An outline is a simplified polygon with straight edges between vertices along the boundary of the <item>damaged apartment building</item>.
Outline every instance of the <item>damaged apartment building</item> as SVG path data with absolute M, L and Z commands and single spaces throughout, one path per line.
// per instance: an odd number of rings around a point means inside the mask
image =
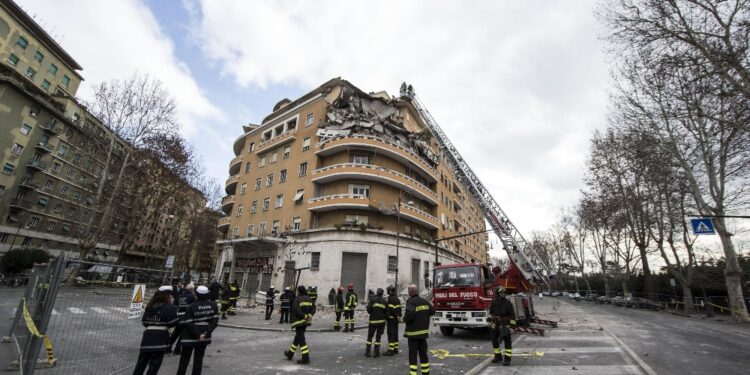
M 387 92 L 366 93 L 345 80 L 336 77 L 294 101 L 282 99 L 259 125 L 246 125 L 234 144 L 235 157 L 230 162 L 222 208 L 226 215 L 217 224 L 223 234 L 215 274 L 239 283 L 245 296 L 264 290 L 269 286 L 314 285 L 323 293 L 338 286 L 353 283 L 360 296 L 366 296 L 366 291 L 398 282 L 401 287 L 414 283 L 424 288 L 424 274 L 433 272 L 437 239 L 484 230 L 485 222 L 480 208 L 455 175 L 446 158 L 441 155 L 438 144 L 407 97 L 391 97 Z M 438 242 L 440 263 L 485 262 L 489 259 L 486 233 Z

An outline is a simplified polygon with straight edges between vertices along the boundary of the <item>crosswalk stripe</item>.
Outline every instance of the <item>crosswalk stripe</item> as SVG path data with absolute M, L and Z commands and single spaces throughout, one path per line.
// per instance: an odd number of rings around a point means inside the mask
M 495 367 L 490 367 L 481 373 L 487 375 L 491 374 L 510 373 L 515 373 L 527 375 L 643 375 L 638 366 L 632 365 L 568 365 L 566 366 L 518 366 L 502 367 L 502 369 Z
M 55 309 L 52 310 L 52 315 L 59 315 L 59 312 Z
M 611 337 L 605 336 L 586 336 L 580 335 L 582 336 L 552 336 L 541 338 L 534 337 L 530 337 L 527 341 L 531 340 L 532 341 L 600 341 L 611 342 L 615 340 Z
M 130 311 L 130 309 L 121 307 L 113 307 L 111 308 L 117 311 L 125 313 L 129 313 Z
M 104 314 L 109 313 L 109 311 L 105 309 L 97 307 L 91 307 L 92 310 L 98 313 Z
M 67 308 L 71 313 L 76 314 L 85 314 L 87 313 L 79 308 L 75 307 L 70 307 L 68 308 Z
M 514 347 L 512 351 L 520 353 L 533 351 L 538 352 L 542 352 L 546 355 L 547 354 L 564 354 L 568 353 L 572 354 L 585 353 L 617 353 L 622 352 L 621 348 L 614 346 L 610 346 L 606 347 L 577 347 L 555 348 L 518 348 Z

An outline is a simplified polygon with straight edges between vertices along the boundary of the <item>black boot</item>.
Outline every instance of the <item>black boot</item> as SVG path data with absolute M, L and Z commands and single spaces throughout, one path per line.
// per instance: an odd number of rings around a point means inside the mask
M 309 355 L 307 354 L 303 354 L 301 359 L 296 362 L 299 364 L 309 364 L 310 362 Z
M 227 313 L 222 313 L 221 315 L 221 319 L 227 319 L 226 314 Z
M 369 345 L 366 346 L 365 356 L 367 357 L 371 357 L 371 346 Z
M 491 362 L 494 363 L 498 363 L 502 361 L 502 355 L 500 354 L 495 354 L 494 357 Z
M 387 356 L 392 356 L 396 353 L 393 353 L 393 349 L 389 349 L 382 355 Z
M 378 345 L 377 344 L 374 348 L 374 353 L 373 357 L 376 358 L 380 357 L 380 346 Z
M 510 366 L 511 360 L 510 362 L 510 357 L 506 356 L 504 357 L 503 366 Z
M 288 350 L 287 350 L 285 351 L 284 352 L 285 357 L 286 355 L 287 360 L 291 361 L 294 355 L 294 353 Z
M 172 353 L 172 354 L 176 355 L 180 355 L 181 353 L 181 346 L 177 345 L 179 346 L 176 346 Z

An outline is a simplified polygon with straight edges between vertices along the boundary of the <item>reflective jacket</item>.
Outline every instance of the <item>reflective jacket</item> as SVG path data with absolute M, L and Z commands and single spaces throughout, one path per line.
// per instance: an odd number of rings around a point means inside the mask
M 346 311 L 355 309 L 358 303 L 358 299 L 357 294 L 353 291 L 348 291 L 347 294 L 346 299 L 346 303 L 344 307 L 345 312 Z
M 387 313 L 388 319 L 398 320 L 402 315 L 402 311 L 401 302 L 398 297 L 394 295 L 389 295 L 387 302 Z
M 280 308 L 283 309 L 290 309 L 294 298 L 294 294 L 290 291 L 285 291 L 280 297 Z
M 307 326 L 311 325 L 310 321 L 316 310 L 315 306 L 309 296 L 305 295 L 300 295 L 295 298 L 292 308 L 291 313 L 291 325 L 293 328 L 302 325 Z
M 344 310 L 344 297 L 342 292 L 338 292 L 335 297 L 335 301 L 334 306 L 335 312 L 340 312 Z
M 424 339 L 428 338 L 429 330 L 430 316 L 434 315 L 434 307 L 425 299 L 417 295 L 408 299 L 406 305 L 404 317 L 404 321 L 406 324 L 404 336 L 410 339 Z
M 514 308 L 511 302 L 507 299 L 503 297 L 499 297 L 496 295 L 493 299 L 490 306 L 489 311 L 490 317 L 494 319 L 495 323 L 498 323 L 504 325 L 513 324 L 517 323 L 515 321 L 516 317 Z
M 229 289 L 229 300 L 233 300 L 234 301 L 238 300 L 240 293 L 240 287 L 235 284 L 230 284 Z
M 219 312 L 216 303 L 209 300 L 197 301 L 188 306 L 185 317 L 181 322 L 185 327 L 181 334 L 181 345 L 188 347 L 196 347 L 209 345 L 211 341 L 211 334 L 218 325 L 219 317 Z M 199 341 L 200 334 L 205 334 L 205 340 Z
M 266 306 L 273 306 L 274 304 L 274 300 L 276 292 L 275 289 L 271 289 L 269 288 L 266 293 Z
M 387 303 L 385 299 L 381 296 L 374 295 L 368 302 L 367 311 L 369 314 L 369 326 L 381 326 L 386 323 L 387 313 Z
M 177 311 L 177 307 L 170 303 L 168 304 L 156 304 L 149 309 L 145 310 L 142 319 L 142 323 L 146 329 L 143 333 L 140 348 L 140 352 L 153 352 L 166 351 L 170 345 L 170 334 L 167 328 L 175 326 L 178 322 Z

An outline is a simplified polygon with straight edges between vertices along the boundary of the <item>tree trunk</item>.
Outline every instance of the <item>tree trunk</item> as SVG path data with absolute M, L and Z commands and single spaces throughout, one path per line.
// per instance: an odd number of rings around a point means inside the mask
M 582 274 L 582 277 L 586 286 L 589 295 L 593 293 L 590 284 L 588 277 L 585 276 L 585 274 Z
M 652 273 L 651 272 L 647 257 L 647 249 L 645 245 L 638 244 L 638 247 L 641 259 L 641 262 L 644 275 L 644 287 L 647 298 L 656 300 L 656 292 L 655 281 Z
M 726 229 L 724 218 L 715 218 L 714 221 L 717 232 L 722 243 L 725 256 L 726 265 L 725 272 L 725 279 L 731 312 L 732 318 L 737 321 L 741 321 L 746 322 L 750 320 L 743 296 L 741 280 L 742 273 L 730 235 Z
M 683 294 L 684 312 L 687 313 L 694 311 L 693 299 L 691 287 L 689 284 L 685 283 L 681 283 Z

